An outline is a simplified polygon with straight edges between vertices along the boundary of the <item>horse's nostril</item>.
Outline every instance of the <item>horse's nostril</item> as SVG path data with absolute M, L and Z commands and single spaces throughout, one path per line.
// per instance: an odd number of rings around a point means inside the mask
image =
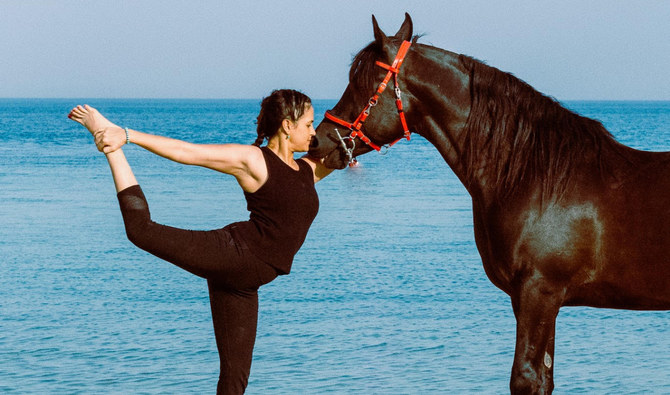
M 318 139 L 315 137 L 313 137 L 310 142 L 310 150 L 315 149 L 317 148 L 319 144 L 318 143 Z

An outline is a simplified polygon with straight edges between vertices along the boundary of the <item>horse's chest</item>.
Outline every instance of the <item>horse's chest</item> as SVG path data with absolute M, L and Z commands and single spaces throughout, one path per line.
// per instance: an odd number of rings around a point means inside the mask
M 565 206 L 550 205 L 543 210 L 528 210 L 522 221 L 518 239 L 513 247 L 513 258 L 515 266 L 526 269 L 530 268 L 535 269 L 544 275 L 573 277 L 578 271 L 590 277 L 594 276 L 601 256 L 603 233 L 603 225 L 596 207 L 590 203 L 585 203 Z

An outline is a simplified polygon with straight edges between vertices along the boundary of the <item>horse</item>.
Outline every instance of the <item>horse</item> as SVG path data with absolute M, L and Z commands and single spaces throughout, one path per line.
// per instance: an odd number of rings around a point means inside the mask
M 364 153 L 384 150 L 415 132 L 432 143 L 471 195 L 475 241 L 486 274 L 493 284 L 509 295 L 516 321 L 516 345 L 509 386 L 512 394 L 545 394 L 553 392 L 555 325 L 559 309 L 565 305 L 638 310 L 670 310 L 670 195 L 662 191 L 670 191 L 670 153 L 637 151 L 616 141 L 600 122 L 576 114 L 509 73 L 499 70 L 471 57 L 417 42 L 408 13 L 395 36 L 386 36 L 372 16 L 374 40 L 353 57 L 348 85 L 339 101 L 318 126 L 308 154 L 321 159 L 328 168 L 342 169 Z

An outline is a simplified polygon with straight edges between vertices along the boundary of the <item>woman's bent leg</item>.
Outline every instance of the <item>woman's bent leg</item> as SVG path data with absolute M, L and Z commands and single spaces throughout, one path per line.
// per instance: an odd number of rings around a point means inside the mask
M 239 259 L 238 248 L 230 233 L 224 229 L 209 231 L 195 231 L 176 228 L 155 223 L 151 219 L 148 205 L 139 185 L 135 185 L 118 192 L 118 197 L 127 235 L 130 241 L 140 248 L 158 257 L 174 264 L 192 273 L 204 278 L 217 277 L 227 278 L 229 287 L 236 289 L 244 289 L 258 285 L 258 281 L 253 268 L 245 267 Z

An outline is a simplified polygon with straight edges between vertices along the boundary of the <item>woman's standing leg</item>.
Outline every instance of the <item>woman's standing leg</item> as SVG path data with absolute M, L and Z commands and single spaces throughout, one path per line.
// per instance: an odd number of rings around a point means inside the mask
M 250 372 L 255 341 L 258 317 L 258 288 L 263 285 L 269 283 L 277 277 L 276 269 L 257 260 L 246 246 L 242 246 L 240 262 L 246 262 L 245 266 L 251 267 L 257 282 L 245 288 L 232 289 L 228 286 L 226 277 L 212 278 L 208 279 L 209 292 L 215 335 L 220 361 L 220 375 L 217 390 L 217 394 L 239 394 L 243 393 L 247 385 Z
M 252 361 L 253 350 L 255 342 L 258 316 L 258 298 L 257 289 L 234 291 L 222 286 L 214 280 L 208 280 L 210 300 L 215 335 L 220 361 L 220 374 L 217 389 L 217 394 L 243 394 L 247 385 Z

